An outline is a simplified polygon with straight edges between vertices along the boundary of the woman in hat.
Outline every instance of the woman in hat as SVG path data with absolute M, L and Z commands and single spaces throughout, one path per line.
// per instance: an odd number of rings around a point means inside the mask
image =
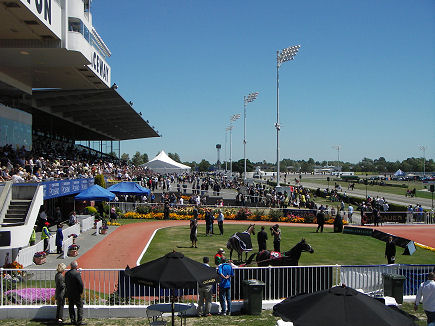
M 55 276 L 55 286 L 56 284 L 55 297 L 57 306 L 56 315 L 56 319 L 58 323 L 63 323 L 63 314 L 65 299 L 65 279 L 63 273 L 64 272 L 66 267 L 64 263 L 60 263 L 57 268 L 57 272 Z

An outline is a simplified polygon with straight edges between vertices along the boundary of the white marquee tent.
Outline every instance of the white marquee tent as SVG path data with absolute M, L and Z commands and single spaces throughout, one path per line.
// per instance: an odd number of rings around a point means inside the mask
M 148 162 L 142 165 L 155 172 L 164 174 L 165 173 L 177 173 L 190 172 L 190 167 L 186 165 L 177 162 L 173 160 L 162 150 L 155 158 Z

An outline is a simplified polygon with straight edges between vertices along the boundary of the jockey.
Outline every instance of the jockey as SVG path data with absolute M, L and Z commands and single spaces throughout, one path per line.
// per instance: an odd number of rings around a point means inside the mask
M 223 255 L 225 252 L 223 248 L 220 248 L 214 257 L 215 259 L 215 265 L 217 266 L 225 262 L 225 256 Z

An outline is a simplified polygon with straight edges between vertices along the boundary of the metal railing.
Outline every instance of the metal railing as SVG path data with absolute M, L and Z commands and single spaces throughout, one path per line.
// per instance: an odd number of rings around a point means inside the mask
M 336 265 L 326 266 L 254 267 L 235 268 L 235 275 L 232 279 L 232 300 L 243 300 L 243 281 L 251 279 L 259 280 L 264 282 L 263 300 L 276 300 L 303 293 L 310 293 L 329 288 L 336 285 L 343 284 L 363 291 L 372 295 L 383 295 L 383 273 L 403 275 L 405 277 L 404 288 L 404 295 L 415 295 L 419 285 L 426 279 L 427 273 L 434 270 L 435 265 L 397 265 L 345 266 Z M 169 303 L 171 294 L 168 289 L 156 288 L 134 284 L 125 275 L 123 270 L 115 269 L 87 269 L 81 271 L 83 282 L 85 287 L 84 296 L 85 305 L 100 306 L 116 306 L 121 305 L 144 306 L 156 303 Z M 55 278 L 55 269 L 5 269 L 1 268 L 1 283 L 0 306 L 21 305 L 54 305 Z M 197 290 L 181 289 L 174 292 L 178 302 L 197 302 Z M 218 301 L 218 286 L 213 290 L 214 300 Z

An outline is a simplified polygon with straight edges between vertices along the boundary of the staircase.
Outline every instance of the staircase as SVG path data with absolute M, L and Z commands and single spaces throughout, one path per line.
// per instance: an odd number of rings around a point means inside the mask
M 26 217 L 31 204 L 32 200 L 20 199 L 12 199 L 9 206 L 2 223 L 1 224 L 2 227 L 17 226 L 24 225 L 26 221 Z

